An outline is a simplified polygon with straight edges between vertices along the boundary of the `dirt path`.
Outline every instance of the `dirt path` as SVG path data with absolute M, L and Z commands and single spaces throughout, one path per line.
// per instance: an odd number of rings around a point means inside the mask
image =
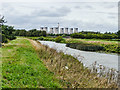
M 33 46 L 36 50 L 41 48 L 40 47 L 40 46 L 38 42 L 34 40 L 30 39 L 26 39 L 30 41 Z

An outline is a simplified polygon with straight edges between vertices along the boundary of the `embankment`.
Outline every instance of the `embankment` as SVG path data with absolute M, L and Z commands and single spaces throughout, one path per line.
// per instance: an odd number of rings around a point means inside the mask
M 24 38 L 18 38 L 18 39 L 11 41 L 7 44 L 4 45 L 2 49 L 2 58 L 3 62 L 2 73 L 3 73 L 2 86 L 4 88 L 26 88 L 24 87 L 34 88 L 38 87 L 39 88 L 45 88 L 49 87 L 54 88 L 56 87 L 61 88 L 68 88 L 66 87 L 73 88 L 116 88 L 117 86 L 115 82 L 108 82 L 108 80 L 104 77 L 97 77 L 97 74 L 95 73 L 91 73 L 91 70 L 83 66 L 84 65 L 75 58 L 69 55 L 65 55 L 64 53 L 60 52 L 59 53 L 55 50 L 46 46 L 40 44 L 39 42 L 32 40 Z

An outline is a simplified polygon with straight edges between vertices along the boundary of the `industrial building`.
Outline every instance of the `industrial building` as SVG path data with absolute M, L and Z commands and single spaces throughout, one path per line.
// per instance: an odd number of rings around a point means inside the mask
M 43 31 L 44 29 L 44 27 L 40 27 L 40 30 Z
M 74 28 L 74 33 L 78 33 L 78 28 Z
M 60 28 L 56 27 L 54 29 L 54 34 L 59 34 L 59 29 Z
M 42 31 L 46 31 L 46 33 L 53 34 L 69 34 L 78 33 L 78 28 L 67 28 L 69 27 L 63 28 L 62 26 L 62 29 L 59 25 L 59 22 L 57 27 L 53 27 L 47 28 L 49 27 L 40 27 L 41 32 Z M 49 31 L 49 32 L 48 33 L 48 31 Z
M 70 34 L 68 32 L 68 28 L 65 28 L 64 33 L 66 34 Z
M 53 32 L 54 28 L 50 28 L 50 29 L 49 33 L 52 34 L 54 33 L 54 30 Z
M 60 28 L 60 34 L 64 34 L 64 28 Z
M 69 34 L 72 34 L 73 32 L 73 28 L 70 28 Z
M 48 27 L 40 27 L 41 32 L 42 31 L 46 31 L 48 34 Z

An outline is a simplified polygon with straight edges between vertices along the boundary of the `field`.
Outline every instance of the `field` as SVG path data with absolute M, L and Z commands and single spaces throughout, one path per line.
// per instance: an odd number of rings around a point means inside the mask
M 3 46 L 2 51 L 2 78 L 2 87 L 5 88 L 27 88 L 25 87 L 32 88 L 48 88 L 46 87 L 55 88 L 115 88 L 117 87 L 116 83 L 111 80 L 108 83 L 108 79 L 104 77 L 99 77 L 98 78 L 97 73 L 90 72 L 92 71 L 85 67 L 84 67 L 82 63 L 80 62 L 75 58 L 69 55 L 65 55 L 65 54 L 61 52 L 57 53 L 56 50 L 40 44 L 39 42 L 32 40 L 24 38 L 18 38 L 15 40 L 11 41 Z

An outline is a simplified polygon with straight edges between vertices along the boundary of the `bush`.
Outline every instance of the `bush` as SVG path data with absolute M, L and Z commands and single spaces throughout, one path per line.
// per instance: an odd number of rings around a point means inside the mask
M 62 37 L 63 36 L 58 36 L 57 38 L 56 36 L 55 42 L 59 43 L 60 42 L 64 40 Z
M 78 43 L 67 43 L 66 46 L 72 48 L 80 50 L 89 51 L 99 51 L 104 50 L 104 47 L 97 45 L 88 44 Z
M 2 43 L 7 43 L 8 41 L 5 35 L 3 33 L 2 35 Z
M 39 37 L 38 40 L 44 40 L 44 38 L 43 37 Z
M 7 37 L 9 40 L 13 40 L 17 38 L 13 35 L 9 35 L 11 36 L 7 36 Z

